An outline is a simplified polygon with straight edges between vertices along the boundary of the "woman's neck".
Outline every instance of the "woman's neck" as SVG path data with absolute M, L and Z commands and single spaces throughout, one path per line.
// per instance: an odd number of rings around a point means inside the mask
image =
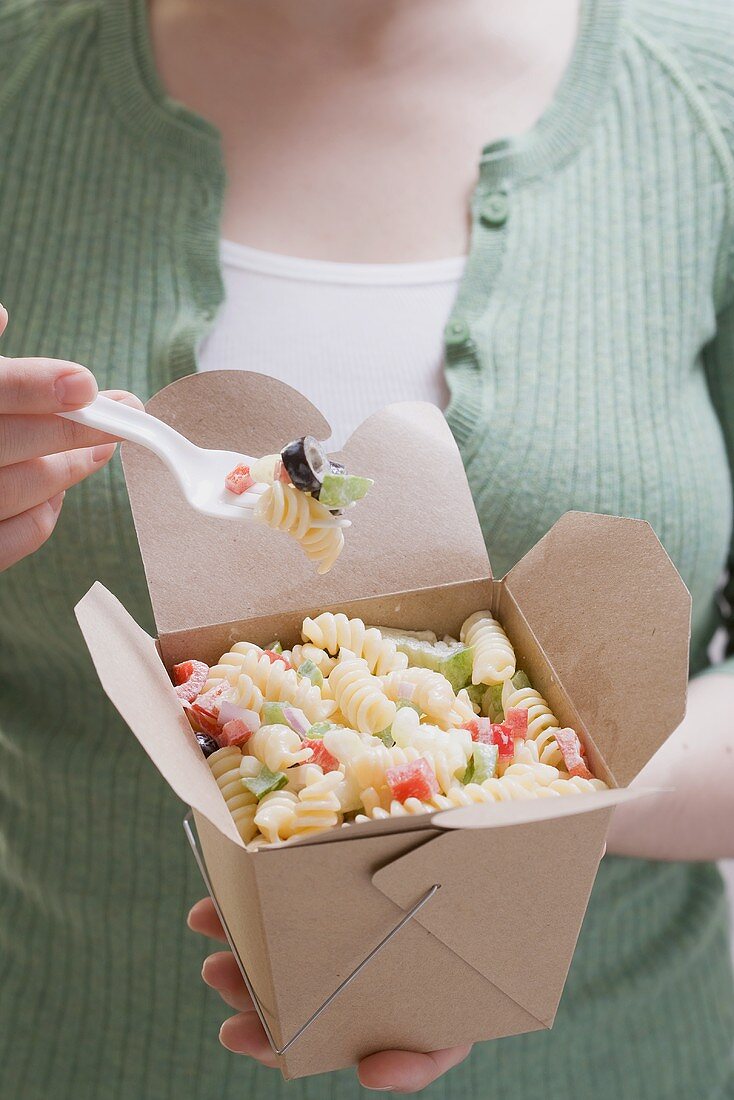
M 172 96 L 215 124 L 221 130 L 228 180 L 222 229 L 230 239 L 270 251 L 330 260 L 388 262 L 435 259 L 465 252 L 468 239 L 468 199 L 475 181 L 479 151 L 487 141 L 529 129 L 548 104 L 567 64 L 576 36 L 577 0 L 551 0 L 538 11 L 537 0 L 306 0 L 150 0 L 154 50 L 163 83 Z

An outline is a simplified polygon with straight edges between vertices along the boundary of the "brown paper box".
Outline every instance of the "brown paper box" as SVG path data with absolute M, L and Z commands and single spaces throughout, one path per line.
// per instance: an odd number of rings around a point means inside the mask
M 553 1022 L 615 804 L 638 795 L 624 789 L 681 719 L 685 708 L 690 610 L 689 594 L 648 524 L 640 521 L 568 512 L 505 578 L 494 581 L 460 458 L 443 416 L 428 404 L 393 405 L 361 425 L 342 453 L 350 469 L 375 477 L 375 488 L 356 510 L 344 552 L 331 573 L 321 578 L 287 537 L 252 524 L 209 519 L 189 511 L 167 470 L 147 450 L 125 445 L 125 470 L 159 634 L 156 644 L 101 585 L 94 585 L 76 611 L 104 689 L 167 782 L 192 810 L 211 885 L 277 1046 L 280 1050 L 433 885 L 440 887 L 289 1047 L 278 1063 L 287 1079 L 339 1068 L 384 1048 L 427 1050 L 549 1027 Z M 512 639 L 519 661 L 563 724 L 574 727 L 587 745 L 591 767 L 613 789 L 584 797 L 482 805 L 430 815 L 350 826 L 276 848 L 246 852 L 171 686 L 166 667 L 189 656 L 212 663 L 236 640 L 295 642 L 304 615 L 340 609 L 373 623 L 455 634 L 468 613 L 490 607 Z M 223 371 L 184 378 L 153 397 L 148 409 L 202 445 L 261 455 L 306 432 L 327 438 L 329 426 L 299 393 L 262 375 Z M 508 926 L 518 950 L 506 947 Z

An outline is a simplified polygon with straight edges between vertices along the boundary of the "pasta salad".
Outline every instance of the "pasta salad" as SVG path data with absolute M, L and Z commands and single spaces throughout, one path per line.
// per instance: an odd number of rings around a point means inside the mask
M 607 788 L 591 773 L 582 743 L 574 730 L 562 727 L 524 672 L 517 668 L 513 646 L 490 611 L 477 611 L 464 622 L 458 638 L 367 626 L 360 619 L 327 612 L 303 621 L 300 643 L 285 651 L 277 641 L 265 649 L 247 641 L 238 642 L 211 668 L 193 659 L 173 667 L 173 684 L 244 843 L 252 849 L 355 823 L 394 816 L 423 814 L 481 802 L 570 796 Z

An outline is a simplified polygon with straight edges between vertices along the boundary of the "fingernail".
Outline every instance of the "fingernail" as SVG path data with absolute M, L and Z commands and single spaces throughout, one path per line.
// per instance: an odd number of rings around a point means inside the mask
M 78 406 L 91 402 L 97 394 L 97 386 L 93 375 L 84 368 L 64 375 L 57 379 L 54 386 L 56 397 L 60 405 L 69 406 Z
M 48 500 L 48 504 L 51 508 L 55 516 L 58 515 L 62 505 L 65 494 L 64 490 Z
M 116 444 L 109 444 L 105 445 L 100 445 L 96 446 L 91 449 L 91 458 L 94 463 L 100 463 L 110 458 L 115 448 Z

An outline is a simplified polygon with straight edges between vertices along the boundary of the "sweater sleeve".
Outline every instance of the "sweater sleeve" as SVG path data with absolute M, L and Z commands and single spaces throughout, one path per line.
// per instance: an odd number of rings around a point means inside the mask
M 686 75 L 687 94 L 694 104 L 700 121 L 704 122 L 719 162 L 725 209 L 716 284 L 712 289 L 717 319 L 716 335 L 704 351 L 704 362 L 712 400 L 721 424 L 734 485 L 734 22 L 730 0 L 631 0 L 632 19 L 657 41 L 664 44 Z M 708 671 L 734 673 L 734 535 L 728 558 L 727 578 L 719 598 L 721 622 L 727 633 L 726 659 Z

